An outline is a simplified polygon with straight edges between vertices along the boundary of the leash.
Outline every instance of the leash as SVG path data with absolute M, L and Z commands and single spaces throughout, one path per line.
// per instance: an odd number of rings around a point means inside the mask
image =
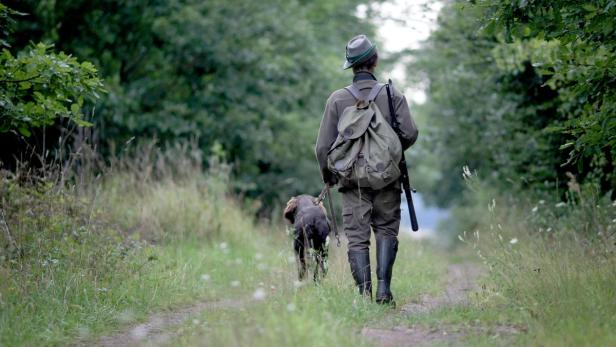
M 324 187 L 318 196 L 316 200 L 315 205 L 318 205 L 323 201 L 325 197 L 328 193 L 329 189 L 329 185 L 327 184 L 326 183 Z
M 340 247 L 341 244 L 338 230 L 337 223 L 335 216 L 335 213 L 332 201 L 329 184 L 325 184 L 325 185 L 321 192 L 317 198 L 315 204 L 319 205 L 325 198 L 327 195 L 331 218 L 332 222 L 335 236 L 337 241 L 337 247 Z

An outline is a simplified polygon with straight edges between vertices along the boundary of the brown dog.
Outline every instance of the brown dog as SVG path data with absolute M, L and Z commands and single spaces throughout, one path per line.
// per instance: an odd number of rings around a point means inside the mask
M 318 281 L 319 277 L 318 272 L 320 267 L 323 276 L 325 276 L 327 271 L 327 240 L 331 229 L 324 206 L 314 197 L 309 195 L 300 195 L 290 199 L 284 211 L 284 218 L 294 226 L 294 240 L 293 244 L 298 268 L 298 274 L 299 280 L 303 280 L 306 273 L 306 260 L 305 253 L 312 251 L 315 262 L 314 277 L 314 281 Z

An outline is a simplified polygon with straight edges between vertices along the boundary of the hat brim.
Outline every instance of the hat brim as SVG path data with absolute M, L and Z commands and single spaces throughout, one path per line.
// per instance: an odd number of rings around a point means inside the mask
M 349 62 L 347 59 L 343 65 L 343 69 L 347 69 L 355 65 L 366 61 L 370 58 L 375 54 L 377 50 L 376 45 L 373 45 L 369 50 L 364 53 L 365 56 L 360 57 L 357 61 L 353 62 Z

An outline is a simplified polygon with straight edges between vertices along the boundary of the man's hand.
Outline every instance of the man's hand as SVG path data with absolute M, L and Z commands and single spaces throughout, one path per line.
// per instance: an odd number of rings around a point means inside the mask
M 336 175 L 330 171 L 326 169 L 322 172 L 323 181 L 324 183 L 329 185 L 332 186 L 336 185 L 338 183 L 338 179 Z

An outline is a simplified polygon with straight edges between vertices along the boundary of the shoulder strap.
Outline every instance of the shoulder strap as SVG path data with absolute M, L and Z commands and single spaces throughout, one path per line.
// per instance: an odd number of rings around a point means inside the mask
M 356 85 L 352 84 L 344 88 L 357 100 L 362 100 L 363 98 L 363 97 L 360 91 L 357 87 Z
M 381 83 L 376 83 L 370 92 L 367 99 L 369 101 L 374 101 L 382 89 L 385 85 Z
M 391 121 L 391 126 L 398 136 L 400 139 L 400 131 L 399 124 L 395 110 L 393 102 L 393 85 L 391 82 L 391 78 L 386 86 L 386 88 L 388 99 L 388 104 L 390 113 Z
M 357 100 L 361 100 L 374 101 L 374 100 L 378 95 L 382 89 L 385 85 L 385 84 L 380 83 L 376 83 L 372 89 L 371 90 L 367 98 L 363 97 L 361 92 L 354 83 L 344 88 Z

